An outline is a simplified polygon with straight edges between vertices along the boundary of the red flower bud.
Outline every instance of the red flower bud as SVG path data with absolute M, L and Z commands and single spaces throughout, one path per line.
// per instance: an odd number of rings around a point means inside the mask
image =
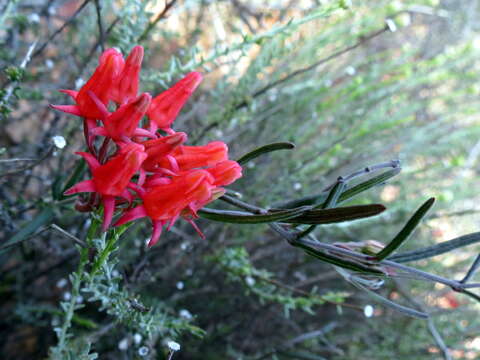
M 125 62 L 123 70 L 116 79 L 111 94 L 112 100 L 119 104 L 124 104 L 137 96 L 139 85 L 139 76 L 144 54 L 143 46 L 136 45 L 131 51 Z
M 109 115 L 104 121 L 104 125 L 107 135 L 115 140 L 120 140 L 123 136 L 129 137 L 133 136 L 137 128 L 139 122 L 146 113 L 151 101 L 151 96 L 147 93 L 143 93 L 134 100 L 126 104 L 121 106 L 114 112 Z M 143 128 L 138 130 L 144 130 Z
M 146 170 L 154 172 L 166 155 L 170 154 L 176 148 L 182 144 L 187 140 L 187 135 L 182 132 L 178 132 L 174 134 L 167 136 L 152 140 L 149 140 L 142 143 L 145 147 L 145 150 L 148 156 L 143 165 Z M 169 162 L 166 159 L 165 162 Z
M 93 180 L 96 191 L 103 195 L 119 196 L 126 188 L 132 177 L 140 168 L 147 155 L 144 151 L 144 146 L 134 143 L 129 143 L 123 147 L 117 155 L 113 157 L 104 164 L 92 170 L 93 176 Z
M 214 186 L 222 186 L 229 185 L 242 176 L 242 169 L 240 165 L 235 161 L 231 160 L 227 160 L 217 164 L 213 167 L 206 169 L 214 178 Z
M 78 108 L 83 117 L 99 119 L 102 119 L 104 114 L 100 111 L 95 103 L 89 94 L 90 90 L 106 107 L 111 97 L 111 91 L 114 80 L 118 77 L 124 66 L 123 56 L 116 49 L 107 49 L 101 56 L 99 64 L 91 78 L 88 81 L 79 91 L 75 99 Z
M 213 166 L 222 161 L 228 160 L 228 146 L 223 142 L 219 141 L 215 141 L 203 146 L 181 146 L 175 149 L 172 153 L 179 167 L 182 171 L 198 168 Z M 169 164 L 165 158 L 160 162 L 160 166 L 169 168 Z
M 208 200 L 212 197 L 213 179 L 209 173 L 203 170 L 193 170 L 172 179 L 171 183 L 162 185 L 158 185 L 147 191 L 143 198 L 145 210 L 147 215 L 154 220 L 168 220 L 172 221 L 176 220 L 183 210 L 187 208 L 191 202 L 204 202 Z
M 202 75 L 197 72 L 191 72 L 173 86 L 153 99 L 149 110 L 147 114 L 150 120 L 150 124 L 152 132 L 156 131 L 158 128 L 166 131 L 170 131 L 170 127 L 185 103 L 202 80 Z

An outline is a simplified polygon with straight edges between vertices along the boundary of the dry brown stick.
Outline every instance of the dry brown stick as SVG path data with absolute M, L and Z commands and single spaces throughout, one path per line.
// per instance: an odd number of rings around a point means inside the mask
M 49 149 L 46 151 L 44 155 L 34 162 L 33 163 L 19 169 L 17 169 L 5 172 L 0 174 L 0 178 L 3 177 L 20 173 L 33 168 L 39 164 L 47 158 L 53 153 L 54 146 L 52 144 Z
M 149 23 L 144 31 L 140 36 L 136 42 L 140 42 L 146 39 L 146 38 L 150 32 L 156 25 L 159 21 L 166 17 L 166 16 L 168 12 L 173 6 L 176 2 L 176 0 L 172 0 L 170 1 L 165 3 L 165 7 L 164 8 L 156 17 L 153 21 L 149 22 Z
M 84 65 L 86 65 L 86 63 L 93 58 L 93 55 L 98 47 L 99 46 L 101 45 L 101 41 L 99 38 L 92 47 L 87 57 L 86 58 L 87 60 Z M 104 34 L 105 39 L 111 32 L 115 26 L 121 19 L 120 17 L 116 17 L 114 20 L 106 30 Z
M 105 36 L 101 14 L 101 9 L 102 11 L 100 0 L 95 0 L 95 5 L 97 16 L 97 20 L 99 35 L 99 43 L 102 51 L 106 50 L 105 49 L 104 40 L 105 40 Z
M 61 32 L 70 24 L 72 23 L 75 18 L 85 7 L 89 2 L 91 0 L 85 0 L 70 18 L 52 34 L 49 37 L 35 52 L 32 57 L 35 57 L 41 54 L 48 44 Z

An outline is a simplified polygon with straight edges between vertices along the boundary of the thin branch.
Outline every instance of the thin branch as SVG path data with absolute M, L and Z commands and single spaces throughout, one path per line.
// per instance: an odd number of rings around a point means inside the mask
M 400 160 L 391 160 L 391 161 L 375 164 L 356 171 L 346 176 L 341 176 L 333 183 L 322 190 L 322 192 L 326 192 L 332 189 L 338 182 L 340 179 L 344 182 L 348 182 L 358 177 L 380 170 L 387 168 L 391 168 L 395 169 L 400 167 Z
M 356 171 L 348 175 L 338 177 L 342 179 L 346 179 L 349 181 L 360 176 L 372 173 L 378 170 L 386 168 L 390 168 L 395 169 L 399 172 L 401 170 L 400 161 L 398 160 L 392 160 L 388 162 L 384 162 L 372 165 Z M 300 204 L 308 203 L 312 204 L 312 201 L 317 201 L 323 194 L 328 192 L 332 188 L 336 185 L 338 180 L 326 187 L 319 193 L 297 199 L 284 201 L 284 202 L 274 204 L 273 206 L 277 208 L 288 208 L 300 206 Z M 353 188 L 349 189 L 352 190 Z M 349 190 L 345 191 L 348 192 Z
M 437 344 L 439 348 L 442 352 L 445 360 L 452 360 L 452 357 L 451 357 L 449 348 L 447 347 L 440 334 L 437 330 L 433 321 L 430 317 L 428 320 L 427 318 L 427 324 L 431 334 Z
M 459 282 L 464 283 L 465 283 L 469 281 L 473 276 L 476 272 L 480 266 L 480 253 L 476 258 L 471 266 L 468 271 L 464 278 Z
M 100 0 L 95 0 L 95 5 L 97 17 L 97 22 L 99 33 L 99 41 L 98 39 L 102 52 L 103 52 L 105 48 L 104 42 L 105 38 L 105 33 L 104 33 L 102 17 L 101 12 L 102 9 Z
M 47 158 L 53 153 L 54 147 L 52 144 L 49 149 L 45 152 L 46 153 L 34 162 L 33 163 L 19 169 L 8 171 L 4 173 L 0 174 L 0 178 L 3 177 L 20 173 L 33 168 L 39 164 Z
M 31 239 L 36 237 L 44 232 L 52 229 L 58 232 L 68 238 L 72 240 L 77 244 L 83 247 L 86 247 L 86 243 L 55 224 L 51 224 L 49 225 L 44 227 L 32 234 L 18 241 L 8 244 L 1 246 L 0 249 L 4 250 L 14 246 L 17 246 L 19 243 L 24 242 Z
M 48 44 L 60 33 L 68 26 L 71 24 L 76 17 L 85 7 L 89 2 L 91 0 L 84 0 L 84 1 L 71 17 L 54 32 L 49 37 L 37 50 L 33 55 L 33 57 L 35 57 L 41 54 Z
M 113 29 L 118 23 L 121 19 L 118 15 L 114 20 L 109 26 L 106 30 L 104 34 L 104 41 L 105 41 L 107 37 L 113 30 Z M 91 58 L 92 60 L 93 55 L 98 47 L 101 45 L 101 41 L 99 38 L 92 47 L 87 57 L 86 56 L 87 63 Z
M 152 29 L 156 26 L 158 22 L 166 17 L 169 10 L 173 7 L 176 2 L 176 0 L 172 0 L 170 1 L 165 3 L 165 6 L 162 12 L 159 13 L 153 21 L 149 22 L 149 23 L 144 31 L 140 36 L 137 41 L 139 43 L 146 39 L 146 38 Z
M 304 68 L 298 69 L 278 80 L 272 82 L 255 92 L 252 96 L 254 98 L 259 96 L 265 93 L 269 90 L 283 83 L 288 81 L 297 76 L 313 70 L 319 66 L 328 62 L 334 59 L 359 47 L 365 43 L 386 32 L 389 31 L 389 27 L 386 26 L 368 35 L 360 37 L 359 41 L 352 45 L 336 52 L 327 57 L 320 60 Z M 248 105 L 248 101 L 243 101 L 236 106 L 236 110 L 240 109 Z
M 25 161 L 35 161 L 38 159 L 24 158 L 12 158 L 8 159 L 0 159 L 0 163 L 16 162 Z
M 465 209 L 467 210 L 462 210 L 453 212 L 445 213 L 441 212 L 432 214 L 428 216 L 428 219 L 444 218 L 449 217 L 457 217 L 470 215 L 480 213 L 480 209 Z
M 74 242 L 82 247 L 86 247 L 87 245 L 84 241 L 71 234 L 59 226 L 55 224 L 52 224 L 48 227 L 55 230 L 66 237 L 74 241 Z
M 260 275 L 252 274 L 251 276 L 258 279 L 258 280 L 266 282 L 289 291 L 300 296 L 309 298 L 313 295 L 318 296 L 320 295 L 313 294 L 306 291 L 283 283 L 274 279 L 268 278 Z M 363 312 L 363 308 L 357 305 L 352 304 L 348 303 L 341 303 L 333 301 L 326 299 L 322 299 L 326 302 L 334 305 L 338 305 L 354 309 Z
M 427 325 L 432 336 L 437 345 L 442 352 L 445 360 L 451 360 L 450 350 L 445 344 L 440 334 L 436 328 L 432 318 L 430 316 L 427 320 Z M 401 282 L 395 280 L 396 286 L 397 284 L 397 289 L 406 299 L 420 310 L 426 313 L 425 305 L 415 299 L 413 299 L 409 293 L 405 289 Z

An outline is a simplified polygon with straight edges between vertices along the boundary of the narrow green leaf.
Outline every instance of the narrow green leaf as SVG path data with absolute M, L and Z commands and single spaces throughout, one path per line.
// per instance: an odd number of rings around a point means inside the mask
M 4 252 L 8 248 L 13 246 L 21 242 L 37 231 L 40 228 L 48 223 L 52 220 L 54 216 L 54 212 L 51 207 L 47 207 L 42 210 L 35 218 L 30 221 L 18 232 L 9 240 L 3 243 L 0 247 L 0 253 Z
M 323 204 L 315 206 L 314 209 L 323 209 L 334 208 L 336 205 L 339 197 L 343 190 L 345 186 L 345 182 L 339 179 L 335 185 L 330 191 L 326 200 Z M 305 236 L 309 234 L 314 231 L 317 225 L 310 225 L 309 227 L 300 234 L 297 236 L 301 237 Z
M 216 221 L 222 222 L 244 224 L 269 223 L 283 221 L 299 216 L 311 208 L 312 207 L 301 207 L 297 208 L 277 211 L 273 213 L 254 215 L 248 213 L 237 211 L 229 211 L 206 208 L 201 209 L 198 213 L 201 217 Z
M 72 318 L 72 322 L 89 329 L 94 329 L 98 328 L 98 324 L 95 322 L 85 317 L 75 314 L 73 314 Z
M 239 158 L 237 161 L 240 165 L 244 165 L 245 164 L 251 160 L 263 154 L 279 150 L 291 149 L 295 148 L 295 144 L 288 142 L 280 142 L 276 143 L 273 143 L 259 147 L 248 153 Z
M 355 186 L 343 192 L 339 197 L 338 202 L 340 203 L 349 199 L 380 184 L 382 184 L 386 181 L 400 173 L 401 168 L 394 168 L 370 179 Z
M 353 187 L 342 192 L 338 199 L 338 203 L 343 202 L 359 194 L 376 186 L 385 182 L 391 178 L 397 175 L 401 170 L 401 168 L 394 168 L 361 183 L 354 186 Z M 328 196 L 328 192 L 323 192 L 321 193 L 301 198 L 278 204 L 276 204 L 276 207 L 281 208 L 291 208 L 308 205 L 324 204 Z
M 328 209 L 318 209 L 305 211 L 302 215 L 292 218 L 287 219 L 285 222 L 297 224 L 327 224 L 348 221 L 365 218 L 377 215 L 386 210 L 384 206 L 380 204 L 370 204 L 368 205 L 361 205 Z
M 369 268 L 353 262 L 341 259 L 337 257 L 330 255 L 299 242 L 291 242 L 290 244 L 296 247 L 302 248 L 308 254 L 320 260 L 331 264 L 343 268 L 363 273 L 383 274 L 381 271 Z
M 435 201 L 435 198 L 430 198 L 418 209 L 401 230 L 389 244 L 381 251 L 375 255 L 376 259 L 380 261 L 386 258 L 398 248 L 400 247 L 403 242 L 407 240 L 410 235 L 411 235 L 422 219 L 433 205 Z
M 395 254 L 388 259 L 400 263 L 401 263 L 419 260 L 428 258 L 443 254 L 454 250 L 460 248 L 474 244 L 480 242 L 480 232 L 476 232 L 458 237 L 435 245 L 411 251 Z
M 334 208 L 336 205 L 346 185 L 347 184 L 343 181 L 339 180 L 335 185 L 330 191 L 325 201 L 323 204 L 315 206 L 314 209 L 325 209 Z

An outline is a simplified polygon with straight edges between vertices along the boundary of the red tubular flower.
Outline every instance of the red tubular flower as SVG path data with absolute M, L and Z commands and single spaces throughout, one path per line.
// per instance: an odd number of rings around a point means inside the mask
M 82 117 L 84 122 L 84 133 L 89 152 L 79 152 L 89 165 L 93 178 L 78 183 L 64 193 L 68 195 L 84 192 L 94 192 L 89 201 L 78 205 L 83 210 L 91 211 L 103 203 L 104 215 L 102 230 L 108 229 L 117 206 L 125 199 L 131 204 L 135 201 L 136 208 L 123 209 L 123 214 L 115 226 L 144 217 L 151 218 L 153 229 L 149 245 L 154 245 L 159 239 L 163 226 L 168 225 L 167 231 L 180 216 L 192 224 L 200 236 L 204 237 L 193 221 L 198 218 L 197 211 L 208 203 L 223 195 L 225 191 L 221 186 L 230 184 L 243 174 L 239 164 L 228 159 L 228 149 L 225 143 L 216 141 L 203 146 L 183 146 L 188 136 L 182 132 L 175 133 L 170 127 L 181 109 L 202 80 L 202 74 L 192 71 L 170 88 L 153 99 L 149 93 L 138 95 L 139 75 L 145 50 L 140 46 L 135 46 L 125 61 L 116 49 L 108 49 L 102 54 L 95 72 L 80 91 L 61 90 L 73 99 L 77 105 L 51 105 L 53 108 Z M 108 151 L 112 139 L 119 150 L 114 156 L 108 157 Z M 138 126 L 145 114 L 149 119 L 149 130 Z M 102 146 L 97 145 L 94 138 L 99 135 L 105 137 Z M 113 113 L 108 110 L 110 101 L 115 102 L 118 107 Z M 158 129 L 168 132 L 166 137 L 157 133 Z M 138 176 L 135 182 L 130 181 L 137 172 Z
M 181 215 L 194 226 L 202 237 L 204 236 L 194 224 L 191 215 L 196 216 L 196 211 L 199 205 L 203 206 L 214 199 L 215 192 L 214 179 L 206 170 L 192 170 L 170 180 L 162 184 L 158 184 L 147 189 L 142 195 L 143 205 L 137 207 L 126 212 L 118 221 L 115 226 L 121 225 L 127 222 L 143 217 L 148 216 L 152 221 L 154 230 L 148 245 L 153 246 L 159 239 L 163 225 L 168 223 L 170 228 Z
M 182 132 L 177 132 L 177 133 L 156 139 L 146 141 L 142 143 L 145 147 L 145 150 L 148 155 L 148 157 L 143 164 L 143 168 L 148 171 L 154 172 L 158 171 L 160 166 L 160 162 L 168 155 L 187 140 L 187 135 Z M 166 159 L 168 166 L 170 163 Z
M 94 156 L 88 153 L 78 152 L 87 162 L 93 175 L 93 179 L 83 181 L 75 185 L 64 193 L 70 195 L 82 192 L 95 192 L 101 195 L 104 208 L 104 221 L 102 229 L 106 230 L 110 224 L 112 219 L 115 205 L 115 197 L 120 196 L 130 200 L 131 196 L 127 189 L 131 179 L 135 173 L 139 170 L 142 163 L 147 156 L 142 145 L 131 143 L 122 147 L 118 154 L 102 165 L 98 161 Z
M 123 147 L 117 155 L 112 158 L 106 163 L 97 168 L 92 170 L 93 178 L 97 192 L 106 195 L 118 196 L 122 194 L 126 188 L 132 177 L 140 168 L 147 156 L 142 145 L 134 143 L 129 143 Z
M 134 100 L 121 106 L 114 113 L 108 113 L 108 111 L 96 96 L 91 93 L 93 99 L 101 112 L 106 113 L 104 116 L 104 127 L 97 127 L 89 131 L 95 135 L 99 135 L 111 137 L 113 140 L 118 141 L 126 137 L 139 136 L 155 137 L 155 135 L 144 129 L 138 128 L 139 121 L 143 118 L 151 102 L 151 95 L 147 93 L 143 93 Z
M 115 80 L 118 77 L 124 66 L 123 56 L 116 49 L 108 49 L 100 56 L 99 64 L 91 78 L 87 82 L 78 93 L 71 90 L 62 90 L 76 100 L 76 105 L 51 105 L 55 109 L 87 118 L 98 119 L 103 119 L 104 114 L 98 108 L 90 94 L 93 93 L 106 107 L 111 97 L 112 87 Z
M 124 104 L 137 96 L 139 85 L 139 75 L 144 54 L 144 50 L 142 46 L 136 45 L 131 51 L 125 62 L 125 65 L 120 75 L 116 78 L 111 94 L 112 100 L 119 104 Z
M 147 114 L 150 120 L 150 130 L 154 132 L 159 129 L 169 132 L 173 132 L 170 127 L 185 103 L 202 80 L 202 75 L 198 72 L 191 72 L 178 82 L 174 86 L 163 92 L 152 100 L 152 103 Z
M 213 167 L 206 169 L 213 177 L 214 181 L 213 185 L 218 186 L 225 186 L 231 184 L 242 176 L 242 169 L 240 165 L 235 161 L 231 160 L 227 160 L 217 164 Z
M 124 66 L 123 55 L 114 49 L 108 49 L 100 56 L 100 63 L 92 76 L 84 86 L 80 90 L 75 99 L 78 107 L 84 117 L 101 119 L 103 114 L 98 110 L 89 93 L 90 91 L 96 95 L 106 107 L 111 97 L 111 91 L 113 83 L 120 73 Z
M 209 173 L 203 170 L 194 170 L 181 176 L 172 178 L 171 183 L 163 185 L 158 185 L 147 191 L 143 198 L 147 215 L 154 220 L 167 220 L 176 219 L 185 208 L 193 201 L 206 201 L 211 198 L 213 178 Z
M 181 146 L 175 149 L 172 154 L 176 161 L 180 170 L 184 171 L 192 169 L 213 166 L 220 162 L 224 161 L 228 159 L 228 146 L 223 142 L 219 141 L 215 141 L 203 146 Z M 162 159 L 158 164 L 162 167 L 170 168 L 170 165 L 167 159 Z

